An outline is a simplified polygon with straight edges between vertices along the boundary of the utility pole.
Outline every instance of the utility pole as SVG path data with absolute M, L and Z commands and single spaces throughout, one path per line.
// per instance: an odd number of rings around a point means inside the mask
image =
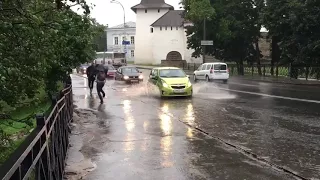
M 108 51 L 107 48 L 108 44 L 106 43 L 108 42 L 107 39 L 108 23 L 105 28 L 105 34 L 106 38 L 104 51 L 103 60 L 103 61 L 105 65 L 106 53 Z
M 125 18 L 126 20 L 125 15 L 125 11 L 124 7 L 121 2 L 120 2 L 116 0 L 112 0 L 109 2 L 114 3 L 121 5 L 121 6 L 123 10 L 123 19 L 124 21 L 123 26 L 124 24 L 123 30 L 124 36 L 122 37 L 125 37 L 121 40 L 123 41 L 121 42 L 126 41 L 126 23 Z M 125 61 L 126 59 L 126 51 L 125 53 L 126 44 L 123 45 L 123 43 L 121 43 L 122 48 L 123 46 L 123 51 L 125 54 Z
M 206 40 L 206 20 L 204 17 L 203 26 L 203 40 Z M 203 45 L 203 63 L 207 62 L 206 61 L 205 54 L 206 56 L 206 47 L 207 46 Z

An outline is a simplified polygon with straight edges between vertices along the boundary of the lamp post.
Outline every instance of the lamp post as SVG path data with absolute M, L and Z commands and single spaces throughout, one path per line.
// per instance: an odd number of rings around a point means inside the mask
M 105 63 L 106 56 L 105 58 L 106 54 L 106 52 L 108 51 L 107 47 L 108 49 L 108 45 L 107 42 L 108 44 L 107 35 L 108 31 L 107 33 L 108 29 L 108 23 L 105 28 L 105 34 L 106 38 L 104 51 L 103 62 Z
M 206 18 L 204 18 L 203 25 L 203 40 L 206 40 Z M 206 63 L 206 57 L 205 59 L 206 53 L 206 47 L 207 46 L 203 45 L 203 63 Z
M 109 2 L 113 3 L 121 5 L 121 6 L 123 10 L 124 24 L 123 22 L 124 28 L 123 26 L 124 37 L 123 41 L 127 40 L 126 39 L 126 29 L 125 31 L 126 26 L 125 15 L 125 11 L 124 7 L 121 2 L 120 2 L 116 0 L 112 0 Z M 125 48 L 124 50 L 125 47 L 123 47 L 123 51 L 125 52 Z M 126 54 L 125 55 L 126 57 Z

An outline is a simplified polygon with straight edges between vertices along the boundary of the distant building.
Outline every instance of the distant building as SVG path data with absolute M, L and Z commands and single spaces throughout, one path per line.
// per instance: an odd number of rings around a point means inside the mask
M 134 61 L 135 57 L 135 43 L 136 27 L 136 23 L 134 22 L 126 22 L 126 26 L 124 29 L 124 24 L 116 25 L 118 26 L 109 27 L 106 29 L 107 39 L 107 51 L 120 52 L 122 52 L 127 51 L 126 55 L 127 61 Z M 126 41 L 130 41 L 130 45 L 126 45 L 126 49 L 125 46 L 121 44 L 124 39 L 126 39 Z
M 131 8 L 136 14 L 136 32 L 135 55 L 135 63 L 142 64 L 161 64 L 161 60 L 184 60 L 187 62 L 202 62 L 202 58 L 195 58 L 190 55 L 195 51 L 191 49 L 187 49 L 187 37 L 185 31 L 185 27 L 193 24 L 186 21 L 182 16 L 183 10 L 174 10 L 174 7 L 168 4 L 163 0 L 141 0 L 140 4 L 136 5 Z

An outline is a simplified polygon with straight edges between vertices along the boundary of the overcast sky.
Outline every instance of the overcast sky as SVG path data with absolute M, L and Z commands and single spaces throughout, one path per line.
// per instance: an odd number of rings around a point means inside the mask
M 88 4 L 92 3 L 96 6 L 91 10 L 91 17 L 96 19 L 100 24 L 109 25 L 109 27 L 124 23 L 123 22 L 123 11 L 120 5 L 114 3 L 110 3 L 110 0 L 87 0 Z M 130 21 L 134 21 L 135 23 L 136 18 L 135 14 L 131 9 L 131 7 L 137 4 L 139 4 L 141 0 L 119 0 L 117 1 L 121 2 L 125 9 L 126 17 L 126 22 Z M 176 10 L 178 10 L 180 6 L 179 5 L 180 0 L 165 0 L 166 2 L 167 3 L 175 7 Z

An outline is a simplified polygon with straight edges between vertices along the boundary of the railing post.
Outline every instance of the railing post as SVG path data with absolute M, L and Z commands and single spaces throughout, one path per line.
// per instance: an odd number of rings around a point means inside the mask
M 41 127 L 45 125 L 45 117 L 43 113 L 39 114 L 37 114 L 36 117 L 36 121 L 37 127 Z
M 278 79 L 278 73 L 279 67 L 277 62 L 276 67 L 276 76 Z
M 35 146 L 34 148 L 40 148 L 36 150 L 38 153 L 43 144 L 44 146 L 45 144 L 45 149 L 43 153 L 42 153 L 38 162 L 35 168 L 36 176 L 35 175 L 36 180 L 41 180 L 46 179 L 50 180 L 52 179 L 51 172 L 50 156 L 48 143 L 47 138 L 47 128 L 40 139 L 40 146 Z M 46 128 L 46 119 L 43 113 L 36 115 L 36 119 L 37 127 L 40 128 Z
M 254 75 L 254 64 L 252 64 L 251 72 L 252 70 L 251 74 L 253 78 Z
M 308 80 L 308 77 L 310 73 L 309 71 L 309 67 L 307 65 L 306 67 L 306 80 Z
M 53 95 L 51 99 L 51 102 L 53 106 L 55 106 L 57 102 L 57 96 L 55 95 Z
M 265 78 L 266 74 L 266 68 L 264 64 L 263 66 L 263 75 Z

